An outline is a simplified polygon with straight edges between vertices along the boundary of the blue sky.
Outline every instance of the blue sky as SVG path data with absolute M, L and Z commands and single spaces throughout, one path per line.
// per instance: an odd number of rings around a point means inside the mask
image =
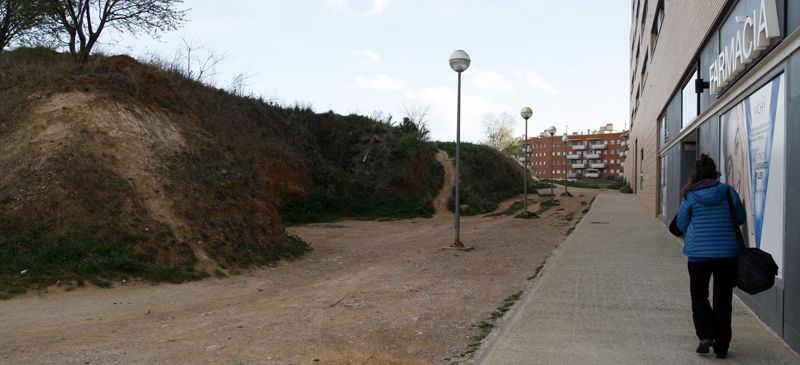
M 434 140 L 455 140 L 457 74 L 449 68 L 448 59 L 453 50 L 462 49 L 470 55 L 473 64 L 462 75 L 462 141 L 478 142 L 484 138 L 481 123 L 483 113 L 508 111 L 517 117 L 522 106 L 530 106 L 535 112 L 527 124 L 532 137 L 553 124 L 561 135 L 568 125 L 569 132 L 592 129 L 611 122 L 620 130 L 628 120 L 630 3 L 626 1 L 575 0 L 567 1 L 346 0 L 223 1 L 187 0 L 178 8 L 190 8 L 184 28 L 164 34 L 156 41 L 146 36 L 130 37 L 108 35 L 99 49 L 109 54 L 126 53 L 141 59 L 156 53 L 167 59 L 174 57 L 182 39 L 193 39 L 219 54 L 226 54 L 213 81 L 220 87 L 228 86 L 235 75 L 242 73 L 250 76 L 243 91 L 290 104 L 310 104 L 315 111 L 369 115 L 378 109 L 398 120 L 403 117 L 400 108 L 404 102 L 415 101 L 432 104 L 428 125 Z M 523 136 L 524 120 L 519 116 L 514 135 Z

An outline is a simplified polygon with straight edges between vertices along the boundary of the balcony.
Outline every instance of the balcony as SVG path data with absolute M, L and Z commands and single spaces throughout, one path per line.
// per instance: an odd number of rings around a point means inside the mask
M 581 155 L 575 154 L 568 154 L 567 157 L 567 159 L 575 160 L 576 159 L 581 159 Z
M 607 144 L 593 144 L 592 146 L 591 144 L 591 149 L 596 150 L 602 150 L 607 149 Z
M 585 145 L 573 145 L 572 148 L 572 150 L 586 150 L 587 148 L 587 146 Z
M 602 154 L 598 153 L 587 153 L 585 156 L 585 158 L 590 159 L 600 159 L 602 158 Z
M 579 174 L 577 173 L 567 173 L 567 178 L 578 178 Z
M 596 172 L 588 172 L 584 174 L 585 177 L 590 178 L 599 178 L 600 176 L 600 174 Z
M 525 156 L 521 156 L 520 158 L 519 156 L 519 161 L 522 162 L 526 161 L 525 160 Z
M 621 146 L 623 147 L 627 147 L 629 144 L 630 143 L 626 140 L 625 140 L 621 142 Z
M 607 164 L 603 163 L 592 163 L 588 165 L 590 165 L 590 168 L 595 169 L 602 169 L 607 167 Z
M 621 151 L 620 154 L 621 157 L 626 157 L 628 153 L 628 151 Z
M 572 164 L 572 168 L 575 169 L 583 169 L 587 167 L 586 164 L 582 163 L 578 164 Z

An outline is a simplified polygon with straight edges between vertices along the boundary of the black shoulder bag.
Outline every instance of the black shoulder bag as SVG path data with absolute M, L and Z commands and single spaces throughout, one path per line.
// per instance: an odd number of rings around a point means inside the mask
M 771 288 L 774 284 L 774 279 L 778 272 L 778 267 L 771 255 L 758 248 L 751 248 L 746 246 L 738 222 L 730 191 L 728 188 L 727 193 L 727 197 L 733 224 L 741 250 L 735 275 L 735 285 L 741 290 L 751 295 L 759 293 Z

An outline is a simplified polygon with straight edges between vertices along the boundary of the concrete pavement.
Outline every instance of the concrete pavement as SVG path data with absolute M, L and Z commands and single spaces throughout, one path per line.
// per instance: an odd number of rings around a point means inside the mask
M 699 340 L 695 336 L 692 320 L 686 257 L 681 252 L 681 242 L 670 234 L 662 223 L 645 211 L 634 195 L 603 194 L 598 196 L 589 213 L 585 216 L 554 258 L 549 259 L 544 274 L 488 345 L 478 360 L 481 365 L 518 364 L 800 364 L 800 357 L 734 296 L 732 325 L 733 337 L 727 359 L 716 359 L 713 353 L 702 355 L 694 352 Z

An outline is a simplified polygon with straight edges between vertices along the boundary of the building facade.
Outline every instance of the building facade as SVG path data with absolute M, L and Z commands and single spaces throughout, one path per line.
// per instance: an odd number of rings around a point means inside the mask
M 546 131 L 541 133 L 538 138 L 528 138 L 528 168 L 537 178 L 550 178 L 552 173 L 552 179 L 605 179 L 611 177 L 621 178 L 624 173 L 624 159 L 627 152 L 627 141 L 624 135 L 628 133 L 616 131 L 611 123 L 595 131 L 579 132 L 550 136 Z M 520 162 L 524 163 L 525 159 L 524 155 L 520 157 Z M 564 143 L 564 136 L 568 138 Z
M 692 1 L 632 0 L 631 8 L 630 59 L 630 147 L 626 162 L 626 179 L 645 208 L 666 224 L 677 214 L 681 200 L 680 192 L 693 170 L 693 163 L 703 152 L 714 159 L 721 174 L 720 180 L 735 187 L 745 204 L 748 216 L 744 231 L 748 245 L 770 252 L 780 268 L 773 289 L 752 296 L 737 290 L 737 294 L 754 312 L 795 350 L 800 350 L 800 247 L 800 225 L 788 224 L 800 211 L 800 164 L 790 162 L 800 160 L 800 52 L 800 0 L 714 0 Z

